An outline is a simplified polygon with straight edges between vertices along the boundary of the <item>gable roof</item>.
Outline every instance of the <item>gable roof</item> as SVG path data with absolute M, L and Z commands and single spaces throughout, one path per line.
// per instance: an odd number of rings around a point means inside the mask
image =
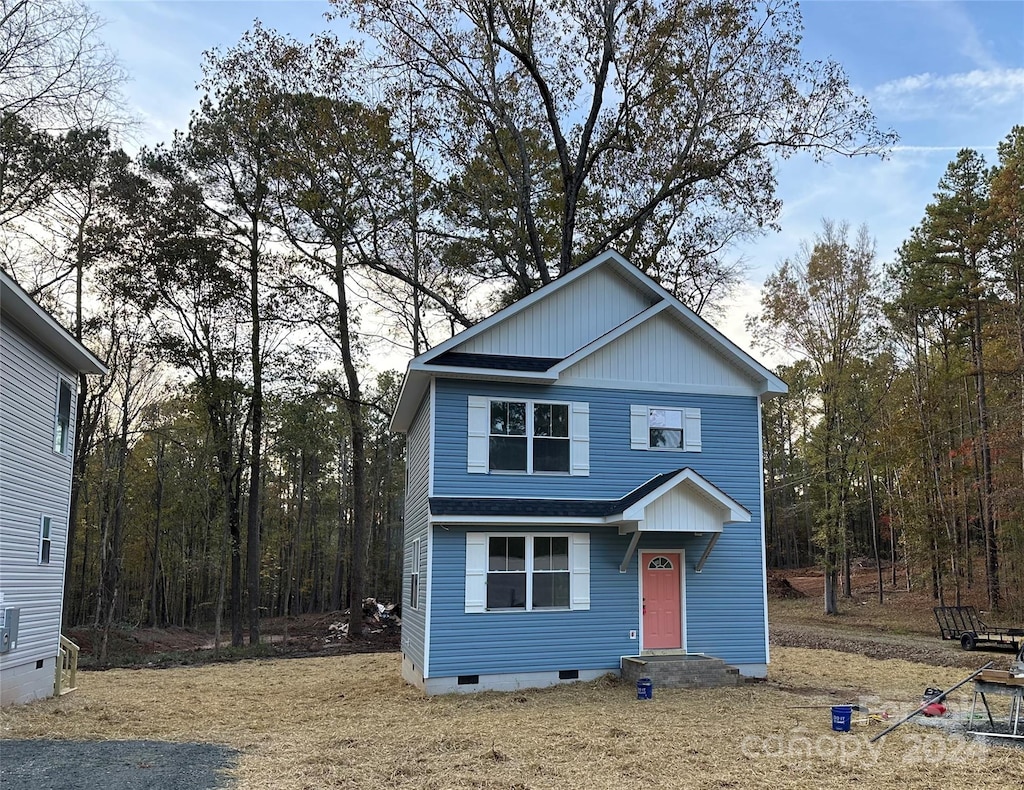
M 31 337 L 60 360 L 81 373 L 107 374 L 108 367 L 83 345 L 76 340 L 61 324 L 42 308 L 6 272 L 0 271 L 0 312 L 4 321 L 12 320 L 28 332 Z
M 767 368 L 758 362 L 614 250 L 608 250 L 581 266 L 415 358 L 409 363 L 398 404 L 391 425 L 392 430 L 403 431 L 408 429 L 432 378 L 436 376 L 453 376 L 551 384 L 557 382 L 560 374 L 581 360 L 597 352 L 656 316 L 670 315 L 721 357 L 755 383 L 763 398 L 788 392 L 786 384 Z M 499 355 L 467 353 L 459 347 L 506 322 L 602 267 L 606 267 L 646 297 L 647 306 L 614 327 L 587 341 L 564 357 Z

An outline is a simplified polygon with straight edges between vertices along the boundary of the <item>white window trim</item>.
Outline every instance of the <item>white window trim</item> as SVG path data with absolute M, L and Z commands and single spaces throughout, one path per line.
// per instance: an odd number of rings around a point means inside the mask
M 634 450 L 675 453 L 688 452 L 702 452 L 701 436 L 701 409 L 674 405 L 635 405 L 630 405 L 630 448 Z M 650 413 L 652 409 L 677 412 L 681 413 L 682 433 L 681 448 L 660 447 L 651 447 L 650 442 Z
M 51 516 L 42 515 L 40 518 L 39 537 L 37 559 L 37 565 L 48 565 L 52 563 L 53 540 L 53 520 Z M 46 560 L 43 559 L 44 551 L 44 543 L 49 544 L 49 549 Z M 48 527 L 49 535 L 45 536 Z
M 419 609 L 420 591 L 421 580 L 420 568 L 421 538 L 412 539 L 411 554 L 410 581 L 410 606 L 414 609 Z
M 472 474 L 556 476 L 589 476 L 589 404 L 585 402 L 571 402 L 548 399 L 535 399 L 507 396 L 498 397 L 468 396 L 467 454 L 467 472 Z M 491 403 L 525 403 L 526 419 L 527 461 L 526 470 L 491 470 L 489 464 Z M 568 421 L 569 467 L 567 471 L 538 471 L 533 469 L 533 462 L 534 426 L 534 406 L 538 404 L 568 406 Z
M 54 408 L 53 432 L 51 438 L 51 449 L 54 454 L 67 457 L 73 451 L 72 428 L 74 422 L 77 385 L 69 379 L 62 375 L 58 375 Z M 65 445 L 63 449 L 58 449 L 54 446 L 58 430 L 60 415 L 60 400 L 62 384 L 66 384 L 69 390 L 69 407 L 67 431 L 65 438 Z
M 581 611 L 590 609 L 590 534 L 565 532 L 527 532 L 506 530 L 483 533 L 477 532 L 467 533 L 465 613 L 509 613 Z M 490 609 L 486 607 L 489 540 L 493 537 L 526 537 L 526 607 Z M 569 606 L 555 608 L 549 607 L 533 608 L 533 562 L 534 538 L 564 537 L 568 538 Z

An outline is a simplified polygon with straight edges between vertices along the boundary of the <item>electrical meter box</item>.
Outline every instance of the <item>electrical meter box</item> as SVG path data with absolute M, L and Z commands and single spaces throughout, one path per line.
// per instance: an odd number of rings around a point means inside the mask
M 6 608 L 0 607 L 0 653 L 6 653 L 15 648 L 18 636 L 18 628 L 20 609 L 16 608 Z

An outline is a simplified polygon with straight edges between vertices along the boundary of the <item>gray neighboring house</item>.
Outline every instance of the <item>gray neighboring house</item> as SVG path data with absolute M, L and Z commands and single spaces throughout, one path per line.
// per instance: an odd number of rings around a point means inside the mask
M 59 655 L 76 411 L 78 373 L 106 374 L 108 369 L 9 277 L 0 271 L 0 705 L 22 703 L 54 694 Z

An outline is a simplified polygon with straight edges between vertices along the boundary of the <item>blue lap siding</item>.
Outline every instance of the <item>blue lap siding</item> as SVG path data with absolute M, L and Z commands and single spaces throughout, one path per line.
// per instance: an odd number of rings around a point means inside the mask
M 706 546 L 708 535 L 644 533 L 625 574 L 619 572 L 630 538 L 618 535 L 616 527 L 527 527 L 523 531 L 588 531 L 591 535 L 591 605 L 589 611 L 465 613 L 466 532 L 489 531 L 487 526 L 433 526 L 429 677 L 571 669 L 618 669 L 619 656 L 638 653 L 640 640 L 629 640 L 629 630 L 640 630 L 638 572 L 639 552 L 646 549 L 685 549 L 686 649 L 714 655 L 732 663 L 764 664 L 766 658 L 757 398 L 568 387 L 516 385 L 466 381 L 437 380 L 433 495 L 581 498 L 616 499 L 657 474 L 688 465 L 751 511 L 751 523 L 729 523 L 700 574 L 692 570 Z M 468 474 L 466 470 L 467 397 L 471 395 L 589 402 L 590 408 L 590 476 Z M 630 450 L 629 406 L 633 404 L 701 408 L 703 450 L 699 454 Z

